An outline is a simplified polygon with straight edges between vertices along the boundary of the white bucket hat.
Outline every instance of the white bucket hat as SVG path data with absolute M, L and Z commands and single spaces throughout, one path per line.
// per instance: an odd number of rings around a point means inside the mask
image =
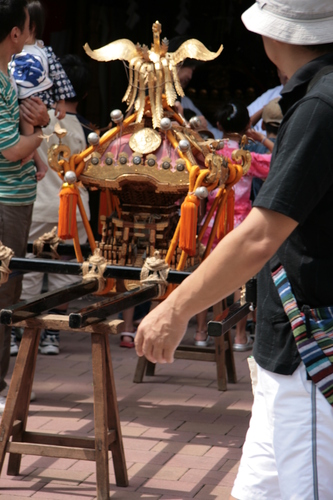
M 243 13 L 242 20 L 248 30 L 267 37 L 290 44 L 301 45 L 315 45 L 320 44 L 333 43 L 333 0 L 256 0 L 256 3 Z

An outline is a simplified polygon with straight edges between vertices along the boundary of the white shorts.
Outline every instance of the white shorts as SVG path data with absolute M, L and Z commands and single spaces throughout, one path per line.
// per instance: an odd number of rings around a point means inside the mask
M 333 500 L 333 409 L 324 397 L 307 378 L 304 366 L 302 362 L 295 372 L 289 376 L 272 373 L 258 366 L 258 383 L 256 387 L 251 421 L 244 446 L 239 469 L 232 492 L 233 497 L 240 500 Z

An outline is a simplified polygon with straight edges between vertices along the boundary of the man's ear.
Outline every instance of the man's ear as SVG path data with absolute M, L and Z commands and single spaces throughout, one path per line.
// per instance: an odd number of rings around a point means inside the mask
M 20 29 L 17 27 L 13 27 L 10 33 L 11 40 L 13 43 L 17 43 L 19 36 L 21 33 Z

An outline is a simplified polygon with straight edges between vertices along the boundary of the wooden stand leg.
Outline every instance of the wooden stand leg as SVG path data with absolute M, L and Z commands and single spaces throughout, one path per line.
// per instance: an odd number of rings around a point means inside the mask
M 155 363 L 153 363 L 149 361 L 143 356 L 139 357 L 137 363 L 135 373 L 133 378 L 133 382 L 136 383 L 142 383 L 144 375 L 150 376 L 154 376 L 155 372 L 155 367 L 156 367 Z
M 228 348 L 225 353 L 225 360 L 228 377 L 228 381 L 231 383 L 237 383 L 237 378 L 236 367 L 233 352 L 233 345 L 231 331 L 229 330 L 225 335 L 226 341 L 228 345 Z
M 92 359 L 93 375 L 94 397 L 94 418 L 95 432 L 96 474 L 97 496 L 98 500 L 109 500 L 109 480 L 108 457 L 107 414 L 106 379 L 106 364 L 104 340 L 103 336 L 98 334 L 92 334 Z
M 0 426 L 0 473 L 2 469 L 8 442 L 11 435 L 13 436 L 12 441 L 18 442 L 22 441 L 22 436 L 25 431 L 27 418 L 36 363 L 41 328 L 35 329 L 25 329 L 23 334 L 12 377 Z M 21 454 L 17 454 L 11 453 L 9 457 L 8 475 L 18 475 L 21 461 Z M 14 429 L 13 428 L 14 422 L 17 422 Z
M 154 376 L 155 374 L 155 372 L 156 364 L 149 361 L 147 362 L 146 375 L 149 376 Z
M 108 412 L 108 425 L 109 429 L 115 429 L 116 433 L 116 441 L 110 445 L 110 449 L 111 449 L 116 480 L 116 484 L 119 486 L 125 487 L 129 484 L 122 438 L 122 436 L 119 415 L 117 408 L 117 403 L 116 390 L 113 375 L 112 359 L 111 358 L 110 348 L 107 335 L 105 337 L 107 365 L 107 390 Z
M 117 485 L 122 486 L 127 486 L 128 482 L 124 452 L 122 444 L 120 424 L 118 416 L 115 390 L 112 373 L 111 357 L 109 349 L 108 339 L 107 335 L 96 333 L 92 333 L 92 354 L 94 397 L 95 444 L 96 460 L 97 496 L 98 500 L 109 500 L 109 479 L 108 456 L 109 447 L 112 451 L 112 456 L 115 472 Z M 109 445 L 108 438 L 109 432 L 112 428 L 116 431 L 116 438 L 114 442 Z
M 231 333 L 230 331 L 220 337 L 214 338 L 215 344 L 214 348 L 199 348 L 195 346 L 180 345 L 176 350 L 175 355 L 175 359 L 187 359 L 207 361 L 212 361 L 216 362 L 217 380 L 218 390 L 223 391 L 227 391 L 227 380 L 232 383 L 236 383 L 237 379 L 235 363 L 234 359 Z M 143 356 L 138 359 L 133 381 L 135 383 L 141 383 L 145 374 L 148 376 L 153 376 L 155 372 L 155 364 L 151 363 Z M 214 318 L 217 318 L 227 306 L 226 299 L 213 306 L 213 312 Z
M 142 383 L 145 372 L 147 366 L 148 360 L 143 356 L 141 357 L 139 357 L 137 362 L 136 369 L 134 375 L 133 382 L 136 383 Z
M 96 478 L 97 500 L 109 500 L 109 450 L 111 451 L 116 478 L 117 486 L 128 486 L 128 480 L 120 424 L 108 337 L 109 332 L 114 334 L 117 327 L 113 322 L 102 322 L 97 332 L 89 326 L 86 331 L 91 332 L 92 344 L 92 358 L 94 397 L 94 415 L 95 437 L 91 437 L 71 435 L 63 435 L 26 431 L 26 425 L 38 350 L 41 328 L 64 329 L 68 326 L 68 317 L 46 315 L 19 323 L 25 328 L 14 369 L 3 416 L 0 426 L 0 473 L 3 466 L 5 454 L 9 453 L 8 473 L 12 475 L 19 474 L 22 454 L 60 458 L 71 458 L 77 460 L 88 460 L 96 462 Z
M 225 341 L 224 336 L 222 336 L 214 339 L 215 343 L 215 355 L 217 374 L 217 380 L 218 390 L 223 391 L 227 391 L 227 379 L 225 361 Z

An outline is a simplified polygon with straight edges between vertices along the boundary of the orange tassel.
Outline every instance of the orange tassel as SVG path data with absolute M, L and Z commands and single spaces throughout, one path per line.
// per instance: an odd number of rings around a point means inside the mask
M 77 205 L 78 195 L 76 188 L 72 185 L 64 183 L 60 192 L 59 220 L 58 227 L 58 237 L 64 240 L 69 239 L 73 239 L 75 235 L 77 226 L 76 221 L 76 209 Z
M 181 213 L 179 243 L 179 247 L 184 251 L 190 256 L 194 256 L 196 252 L 196 244 L 197 224 L 198 208 L 200 204 L 200 200 L 194 195 L 188 195 L 185 199 L 181 207 Z

